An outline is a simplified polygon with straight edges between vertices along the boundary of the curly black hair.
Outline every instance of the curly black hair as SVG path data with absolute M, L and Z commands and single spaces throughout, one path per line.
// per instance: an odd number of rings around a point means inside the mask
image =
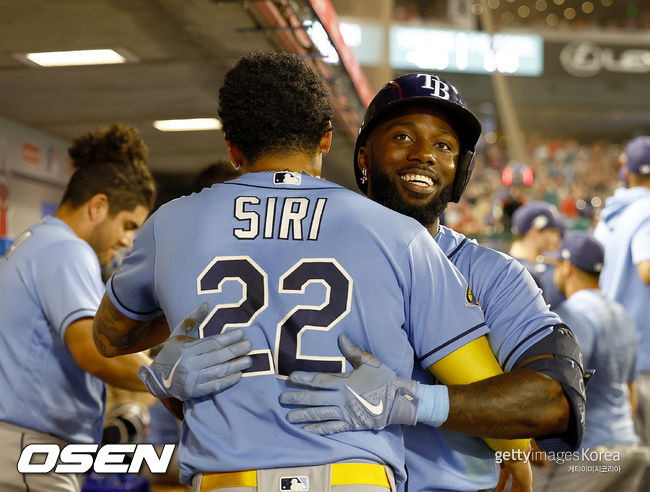
M 240 149 L 247 160 L 254 161 L 264 154 L 284 154 L 298 151 L 309 154 L 315 153 L 321 139 L 330 128 L 333 113 L 324 81 L 296 54 L 273 52 L 257 52 L 244 56 L 226 75 L 224 84 L 219 93 L 219 114 L 226 137 Z
M 155 202 L 156 192 L 155 182 L 147 166 L 148 148 L 141 138 L 136 128 L 117 122 L 108 128 L 101 127 L 76 138 L 68 150 L 75 171 L 68 184 L 61 203 L 68 203 L 75 209 L 90 200 L 94 195 L 102 193 L 107 195 L 109 203 L 109 214 L 114 215 L 123 210 L 133 211 L 139 204 L 151 211 Z

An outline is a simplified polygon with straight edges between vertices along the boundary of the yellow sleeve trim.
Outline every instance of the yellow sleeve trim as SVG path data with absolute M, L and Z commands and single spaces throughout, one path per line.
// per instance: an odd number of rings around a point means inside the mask
M 429 366 L 429 370 L 445 385 L 465 385 L 492 377 L 504 373 L 492 351 L 486 336 L 481 336 L 458 349 L 437 362 Z M 494 451 L 503 451 L 518 450 L 527 451 L 530 445 L 530 439 L 516 439 L 512 440 L 484 438 L 487 445 Z
M 495 376 L 504 373 L 491 350 L 486 336 L 481 336 L 456 350 L 442 359 L 430 366 L 429 369 L 443 384 L 450 385 L 457 385 L 468 384 Z

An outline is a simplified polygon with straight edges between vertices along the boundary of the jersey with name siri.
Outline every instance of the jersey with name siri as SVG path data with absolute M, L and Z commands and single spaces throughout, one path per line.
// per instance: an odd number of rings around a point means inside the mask
M 341 372 L 349 369 L 337 346 L 337 336 L 343 332 L 403 377 L 410 377 L 415 356 L 424 368 L 486 332 L 480 308 L 466 302 L 466 284 L 423 227 L 411 220 L 331 182 L 293 173 L 252 173 L 162 206 L 146 223 L 136 240 L 134 251 L 108 283 L 108 296 L 126 316 L 146 320 L 163 312 L 172 327 L 204 300 L 213 308 L 200 330 L 202 336 L 241 326 L 253 345 L 254 364 L 240 383 L 213 397 L 186 402 L 184 433 L 179 454 L 182 478 L 186 483 L 198 471 L 219 471 L 313 465 L 350 460 L 387 463 L 404 478 L 402 430 L 396 425 L 380 432 L 363 431 L 319 437 L 285 421 L 287 410 L 278 403 L 279 394 L 290 387 L 286 377 L 294 370 Z

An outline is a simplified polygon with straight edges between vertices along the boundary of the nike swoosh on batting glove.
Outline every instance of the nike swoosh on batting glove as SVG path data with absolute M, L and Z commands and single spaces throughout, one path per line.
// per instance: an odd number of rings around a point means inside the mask
M 418 394 L 418 382 L 399 378 L 392 369 L 386 366 L 373 355 L 363 351 L 344 335 L 340 335 L 338 341 L 341 352 L 354 367 L 354 371 L 337 374 L 296 371 L 290 374 L 290 382 L 313 389 L 298 391 L 285 391 L 280 396 L 281 404 L 304 406 L 309 407 L 290 411 L 287 416 L 287 420 L 292 423 L 308 423 L 302 428 L 316 434 L 326 435 L 344 431 L 358 430 L 381 429 L 391 424 L 402 424 L 415 425 L 419 401 Z
M 209 313 L 208 303 L 203 303 L 178 325 L 174 329 L 158 354 L 149 366 L 144 365 L 139 368 L 138 375 L 152 395 L 160 399 L 173 398 L 183 401 L 193 398 L 199 398 L 220 392 L 233 385 L 241 379 L 242 371 L 252 366 L 252 359 L 246 355 L 251 349 L 251 344 L 244 336 L 243 330 L 237 329 L 199 339 L 188 335 L 198 333 L 198 327 Z

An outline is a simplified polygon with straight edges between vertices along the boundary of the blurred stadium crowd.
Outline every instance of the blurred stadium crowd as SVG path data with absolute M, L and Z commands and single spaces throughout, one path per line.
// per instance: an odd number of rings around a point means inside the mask
M 544 140 L 532 134 L 527 140 L 528 153 L 533 157 L 528 163 L 511 162 L 506 151 L 496 143 L 487 143 L 477 155 L 471 183 L 459 205 L 450 205 L 445 214 L 445 224 L 467 235 L 490 242 L 498 249 L 508 251 L 507 243 L 512 237 L 510 228 L 512 215 L 519 206 L 532 201 L 544 201 L 556 206 L 565 218 L 567 229 L 587 230 L 594 226 L 605 199 L 620 185 L 617 160 L 622 151 L 622 146 L 601 141 L 584 144 L 571 140 Z

